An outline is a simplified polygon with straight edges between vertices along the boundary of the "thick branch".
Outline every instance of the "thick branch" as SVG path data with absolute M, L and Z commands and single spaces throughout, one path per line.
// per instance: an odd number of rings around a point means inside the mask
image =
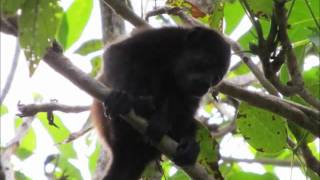
M 282 2 L 275 1 L 275 13 L 276 17 L 279 28 L 279 39 L 283 49 L 286 51 L 287 59 L 287 64 L 289 72 L 291 76 L 292 81 L 291 82 L 292 86 L 296 86 L 298 89 L 298 93 L 300 97 L 301 97 L 307 102 L 313 106 L 320 110 L 320 100 L 312 96 L 310 92 L 304 87 L 304 84 L 302 76 L 298 65 L 296 56 L 292 47 L 287 31 L 287 17 L 285 7 L 284 8 L 285 4 L 286 3 Z
M 219 91 L 225 94 L 246 102 L 257 107 L 267 110 L 280 115 L 284 117 L 302 127 L 306 129 L 315 135 L 320 137 L 320 121 L 313 122 L 299 109 L 289 104 L 274 96 L 269 95 L 257 92 L 252 92 L 225 81 L 218 86 Z
M 307 166 L 308 167 L 318 174 L 320 177 L 320 161 L 315 158 L 306 143 L 302 143 L 299 149 L 300 150 L 303 157 Z
M 116 13 L 120 15 L 126 20 L 133 24 L 134 26 L 139 27 L 147 27 L 147 28 L 151 27 L 150 25 L 138 16 L 129 8 L 123 3 L 121 1 L 115 0 L 104 0 L 104 2 L 110 6 Z

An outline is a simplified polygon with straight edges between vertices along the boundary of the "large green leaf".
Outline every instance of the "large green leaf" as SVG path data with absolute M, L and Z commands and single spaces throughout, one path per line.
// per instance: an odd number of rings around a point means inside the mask
M 16 155 L 22 160 L 23 160 L 29 157 L 33 152 L 36 147 L 36 137 L 34 129 L 31 126 L 28 131 L 25 136 L 24 136 L 20 142 L 19 147 L 16 152 Z M 23 121 L 22 118 L 17 118 L 15 122 L 15 127 L 17 128 L 22 125 Z
M 47 114 L 45 113 L 38 113 L 37 117 L 48 132 L 55 143 L 61 143 L 70 136 L 70 132 L 64 125 L 60 118 L 55 115 L 54 116 L 54 123 L 60 128 L 57 128 L 48 124 Z M 67 158 L 74 158 L 76 157 L 76 153 L 72 145 L 73 144 L 67 143 L 65 144 L 61 144 L 56 147 L 60 150 L 60 154 Z
M 312 16 L 306 4 L 305 0 L 296 0 L 294 1 L 290 1 L 287 6 L 289 8 L 292 4 L 290 3 L 294 2 L 294 4 L 288 20 L 289 27 L 288 31 L 290 40 L 294 43 L 295 42 L 302 41 L 308 39 L 308 37 L 313 32 L 309 29 L 312 27 L 316 27 L 315 20 Z M 317 21 L 319 22 L 320 20 L 319 9 L 320 5 L 320 1 L 318 0 L 307 0 L 311 8 L 311 9 L 315 16 Z
M 240 22 L 243 17 L 244 17 L 245 13 L 239 1 L 236 1 L 232 3 L 227 3 L 225 4 L 224 13 L 224 17 L 226 21 L 226 30 L 225 30 L 227 34 L 233 33 L 232 32 L 237 26 Z
M 271 16 L 273 7 L 273 0 L 258 0 L 260 1 L 254 0 L 246 0 L 250 8 L 257 17 L 263 16 L 266 17 L 268 16 L 269 17 Z
M 260 152 L 272 154 L 277 153 L 286 148 L 287 136 L 286 128 L 286 124 L 284 120 L 280 116 L 258 108 L 251 106 L 246 103 L 241 103 L 238 116 L 237 122 L 237 126 L 240 132 L 244 137 L 248 143 L 258 151 Z
M 93 1 L 91 0 L 75 0 L 72 4 L 68 9 L 63 15 L 62 21 L 58 33 L 57 37 L 58 41 L 63 47 L 65 50 L 69 48 L 72 44 L 78 40 L 82 33 L 88 21 L 91 14 L 93 5 Z
M 16 12 L 20 7 L 21 9 L 21 7 L 26 0 L 1 0 L 0 7 L 1 13 L 8 14 L 12 14 L 16 13 Z
M 31 76 L 37 67 L 41 59 L 44 55 L 47 49 L 51 44 L 53 40 L 57 30 L 59 22 L 61 17 L 62 9 L 58 4 L 56 0 L 28 0 L 28 2 L 23 4 L 22 8 L 21 15 L 18 20 L 19 28 L 19 38 L 20 44 L 23 49 L 29 64 L 29 70 Z

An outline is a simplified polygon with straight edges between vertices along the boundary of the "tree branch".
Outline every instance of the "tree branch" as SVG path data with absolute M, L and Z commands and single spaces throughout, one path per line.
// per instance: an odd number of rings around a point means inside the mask
M 320 110 L 320 100 L 312 96 L 310 92 L 304 87 L 304 84 L 302 76 L 298 65 L 296 56 L 294 52 L 287 32 L 287 16 L 285 8 L 285 2 L 283 2 L 275 1 L 275 13 L 277 21 L 279 28 L 279 39 L 283 49 L 286 51 L 288 69 L 291 76 L 292 81 L 291 82 L 292 86 L 296 86 L 298 90 L 297 92 L 299 95 L 301 97 L 307 102 L 313 106 Z
M 1 93 L 0 102 L 1 105 L 3 103 L 6 96 L 10 89 L 16 70 L 19 58 L 20 52 L 20 48 L 18 39 L 17 38 L 16 45 L 14 55 L 10 71 L 6 81 L 6 83 Z
M 12 167 L 11 160 L 12 155 L 13 155 L 18 147 L 20 142 L 22 139 L 26 134 L 30 128 L 34 118 L 32 115 L 31 117 L 25 118 L 24 117 L 24 122 L 21 124 L 17 130 L 15 135 L 7 145 L 1 153 L 1 163 L 3 167 L 4 173 L 6 178 L 4 179 L 15 179 L 14 174 L 14 168 Z
M 26 105 L 22 104 L 18 104 L 18 109 L 20 112 L 18 115 L 18 116 L 23 117 L 29 116 L 33 116 L 40 112 L 46 112 L 61 111 L 67 113 L 77 113 L 85 111 L 88 111 L 90 108 L 90 106 L 71 106 L 65 105 L 55 102 L 50 102 L 52 103 L 36 104 L 30 104 Z
M 102 0 L 111 7 L 117 14 L 121 15 L 124 19 L 128 21 L 132 24 L 137 27 L 143 27 L 150 28 L 151 26 L 146 22 L 138 16 L 129 8 L 123 3 L 121 1 L 115 0 Z
M 296 167 L 300 167 L 300 165 L 298 161 L 279 160 L 275 159 L 244 159 L 228 157 L 221 157 L 221 160 L 226 163 L 257 163 L 269 165 L 281 166 L 290 167 L 294 166 Z
M 256 92 L 252 92 L 238 86 L 225 81 L 219 85 L 218 90 L 225 94 L 246 102 L 257 107 L 267 110 L 280 115 L 311 132 L 313 134 L 320 137 L 320 123 L 318 120 L 314 121 L 310 120 L 308 116 L 299 109 L 274 96 Z

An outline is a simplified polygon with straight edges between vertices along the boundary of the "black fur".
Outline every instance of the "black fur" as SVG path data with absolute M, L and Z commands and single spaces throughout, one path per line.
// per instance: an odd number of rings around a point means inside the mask
M 164 134 L 167 134 L 179 143 L 174 159 L 175 163 L 179 165 L 190 165 L 195 163 L 199 150 L 199 146 L 195 139 L 196 127 L 194 117 L 200 99 L 208 90 L 210 86 L 215 85 L 220 81 L 226 72 L 229 65 L 230 53 L 230 47 L 218 32 L 201 27 L 191 28 L 176 28 L 172 27 L 145 31 L 107 48 L 104 54 L 104 65 L 102 82 L 114 89 L 105 101 L 106 113 L 109 118 L 104 118 L 100 133 L 106 141 L 112 153 L 112 161 L 105 180 L 135 180 L 139 178 L 146 165 L 160 156 L 160 152 L 154 148 L 144 136 L 140 134 L 118 116 L 118 114 L 125 114 L 132 108 L 140 115 L 148 119 L 149 124 L 146 135 L 150 141 L 158 142 Z

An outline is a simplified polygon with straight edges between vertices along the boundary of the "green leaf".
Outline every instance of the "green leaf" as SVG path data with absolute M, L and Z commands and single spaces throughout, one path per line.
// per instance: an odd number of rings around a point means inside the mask
M 220 31 L 221 31 L 223 27 L 222 28 L 223 23 L 224 13 L 224 3 L 219 2 L 221 1 L 216 1 L 214 4 L 215 9 L 212 12 L 209 16 L 209 26 Z
M 313 18 L 306 4 L 305 0 L 294 0 L 296 1 L 291 1 L 287 5 L 288 10 L 291 6 L 293 2 L 294 2 L 294 7 L 293 5 L 292 10 L 289 17 L 288 22 L 289 27 L 288 30 L 290 40 L 294 43 L 295 42 L 302 41 L 307 39 L 311 33 L 310 29 L 311 27 L 316 28 L 315 20 Z M 320 5 L 320 1 L 318 0 L 308 0 L 307 2 L 309 3 L 312 10 L 318 22 L 320 21 L 319 10 Z
M 71 157 L 67 157 L 61 156 L 59 158 L 59 163 L 60 164 L 57 166 L 61 168 L 65 175 L 67 175 L 70 179 L 81 180 L 83 179 L 81 175 L 80 171 L 76 166 L 69 162 L 69 160 L 67 160 Z
M 173 176 L 169 177 L 168 176 L 168 180 L 189 180 L 190 179 L 188 175 L 182 170 L 178 169 L 178 170 Z
M 227 3 L 225 4 L 224 13 L 224 17 L 226 21 L 226 32 L 227 34 L 231 34 L 234 29 L 235 29 L 242 19 L 244 17 L 245 13 L 239 1 L 237 1 L 233 3 Z
M 316 98 L 320 99 L 320 69 L 319 71 L 320 66 L 316 66 L 318 67 L 314 67 L 307 71 L 303 72 L 303 76 L 304 84 L 305 88 L 310 91 L 311 94 Z M 311 106 L 307 103 L 301 98 L 297 96 L 292 96 L 294 97 L 290 97 L 290 100 L 307 106 Z
M 319 37 L 320 33 L 320 29 L 316 28 L 311 28 L 310 31 L 311 29 L 312 33 L 309 37 L 310 40 L 314 45 L 316 47 L 318 51 L 319 54 L 320 52 L 320 35 Z
M 305 83 L 305 87 L 310 91 L 312 95 L 319 99 L 320 99 L 320 66 L 316 66 L 318 67 L 314 67 L 307 71 L 303 73 L 303 78 Z
M 19 171 L 15 171 L 14 174 L 16 180 L 31 180 L 31 179 L 21 172 Z
M 208 128 L 204 126 L 200 123 L 198 123 L 197 133 L 196 135 L 196 139 L 200 146 L 200 152 L 198 156 L 198 162 L 206 168 L 208 173 L 213 176 L 218 177 L 220 176 L 220 172 L 213 168 L 211 167 L 215 164 L 218 164 L 219 151 L 219 147 L 217 141 L 213 138 L 212 137 L 210 132 Z
M 248 143 L 258 151 L 261 152 L 271 154 L 277 153 L 281 151 L 286 148 L 287 136 L 286 128 L 286 124 L 279 115 L 273 114 L 267 111 L 251 106 L 246 103 L 241 103 L 238 116 L 237 125 L 240 132 L 244 137 Z
M 8 109 L 5 105 L 1 104 L 0 107 L 0 117 L 8 113 Z
M 102 64 L 102 60 L 101 56 L 97 56 L 91 59 L 91 61 L 92 69 L 90 74 L 93 78 L 94 77 L 97 75 L 101 68 Z
M 15 14 L 18 9 L 23 5 L 26 0 L 1 0 L 0 9 L 1 9 L 1 13 L 8 14 L 13 14 L 11 15 Z
M 69 48 L 72 44 L 78 40 L 82 33 L 90 17 L 92 11 L 93 5 L 93 1 L 91 0 L 75 0 L 72 4 L 68 9 L 63 15 L 62 21 L 58 32 L 57 37 L 59 43 L 65 50 Z
M 28 131 L 25 136 L 24 136 L 20 142 L 19 147 L 16 152 L 16 154 L 21 160 L 25 160 L 27 158 L 32 154 L 36 147 L 36 135 L 34 130 L 31 126 Z M 21 118 L 17 118 L 15 121 L 15 125 L 16 129 L 23 124 L 23 119 Z
M 200 148 L 200 152 L 198 158 L 198 162 L 199 160 L 201 164 L 206 164 L 210 163 L 215 162 L 218 160 L 217 153 L 219 153 L 215 150 L 217 150 L 217 143 L 212 137 L 209 130 L 205 127 L 199 124 L 198 125 L 196 137 L 197 142 L 199 142 Z
M 48 132 L 51 137 L 54 141 L 56 143 L 60 143 L 64 141 L 65 139 L 69 137 L 70 133 L 70 131 L 65 127 L 63 123 L 58 116 L 54 115 L 54 123 L 60 128 L 57 128 L 48 124 L 47 114 L 45 113 L 38 113 L 37 117 Z M 61 155 L 62 155 L 65 157 L 71 158 L 75 158 L 76 157 L 76 153 L 72 145 L 73 144 L 68 143 L 66 144 L 60 144 L 56 147 L 59 149 Z
M 273 0 L 258 0 L 260 1 L 254 0 L 245 0 L 248 2 L 249 6 L 252 10 L 254 14 L 258 17 L 262 16 L 266 17 L 266 16 L 270 17 L 272 13 L 273 5 Z
M 226 178 L 229 180 L 278 180 L 278 177 L 273 174 L 269 173 L 266 173 L 262 175 L 254 173 L 248 172 L 235 172 L 237 173 L 233 173 L 230 177 Z
M 47 49 L 51 44 L 53 40 L 56 33 L 62 12 L 62 8 L 58 4 L 57 0 L 28 0 L 28 3 L 24 3 L 22 7 L 21 15 L 18 20 L 19 32 L 19 39 L 21 47 L 24 51 L 26 57 L 29 64 L 29 72 L 31 76 L 37 67 L 41 59 L 44 55 Z
M 69 157 L 67 157 L 60 155 L 49 155 L 44 163 L 45 167 L 49 164 L 53 164 L 55 166 L 57 165 L 58 168 L 62 170 L 60 171 L 55 171 L 54 176 L 55 178 L 53 179 L 68 179 L 81 180 L 83 179 L 81 175 L 80 171 L 76 166 L 69 162 Z M 67 177 L 68 178 L 63 178 L 63 177 Z
M 93 175 L 96 169 L 97 163 L 100 155 L 101 149 L 101 145 L 98 143 L 96 143 L 96 147 L 94 151 L 89 157 L 89 169 L 91 173 L 91 175 Z
M 101 50 L 103 47 L 103 41 L 102 43 L 101 39 L 94 39 L 87 41 L 82 44 L 75 52 L 76 53 L 84 56 L 96 51 Z

